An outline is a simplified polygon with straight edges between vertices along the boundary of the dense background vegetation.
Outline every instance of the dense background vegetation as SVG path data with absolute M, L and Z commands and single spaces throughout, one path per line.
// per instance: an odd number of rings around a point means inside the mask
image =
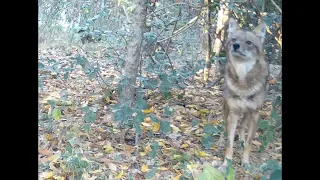
M 281 179 L 281 140 L 282 134 L 281 111 L 281 97 L 282 21 L 281 1 L 277 0 L 212 1 L 186 0 L 108 0 L 39 0 L 39 7 L 39 176 L 43 179 L 188 179 L 223 178 L 224 175 L 229 179 Z M 252 166 L 244 168 L 239 165 L 242 149 L 240 141 L 236 143 L 235 157 L 226 174 L 223 175 L 215 169 L 223 159 L 224 148 L 218 148 L 216 143 L 223 126 L 221 111 L 222 107 L 221 85 L 223 81 L 221 74 L 226 59 L 223 46 L 226 35 L 226 23 L 229 17 L 234 17 L 242 27 L 251 29 L 257 25 L 259 21 L 264 21 L 268 28 L 265 46 L 265 52 L 270 64 L 270 92 L 261 111 L 258 131 L 253 142 Z

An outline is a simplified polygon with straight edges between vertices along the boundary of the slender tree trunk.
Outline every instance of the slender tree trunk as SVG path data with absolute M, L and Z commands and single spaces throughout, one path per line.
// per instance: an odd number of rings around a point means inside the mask
M 128 53 L 126 58 L 125 67 L 122 72 L 124 76 L 124 80 L 122 81 L 123 85 L 121 89 L 122 89 L 120 103 L 130 102 L 131 107 L 135 104 L 136 82 L 136 77 L 137 77 L 141 51 L 141 46 L 143 38 L 143 31 L 146 21 L 146 7 L 145 0 L 133 0 L 133 2 L 136 6 L 133 11 L 130 17 L 130 22 L 132 22 L 131 29 L 132 27 L 132 35 L 131 40 L 128 45 Z
M 215 56 L 219 56 L 222 46 L 222 42 L 220 41 L 224 41 L 225 34 L 224 27 L 225 22 L 228 21 L 229 10 L 228 10 L 226 0 L 221 0 L 221 4 L 220 6 L 221 8 L 218 13 L 218 18 L 216 31 L 214 44 L 213 48 L 214 47 Z
M 204 72 L 204 81 L 207 82 L 209 75 L 209 71 L 211 67 L 210 57 L 211 51 L 211 38 L 209 33 L 210 25 L 211 25 L 210 20 L 210 10 L 209 5 L 211 4 L 211 0 L 204 0 L 204 4 L 206 7 L 205 12 L 206 16 L 205 21 L 206 21 L 205 28 L 204 39 L 206 43 L 205 42 L 206 50 L 206 58 Z
M 228 20 L 229 11 L 228 8 L 228 3 L 224 3 L 227 1 L 225 0 L 221 0 L 220 11 L 219 9 L 218 16 L 217 26 L 216 30 L 214 43 L 213 48 L 214 53 L 215 51 L 215 56 L 220 56 L 220 54 L 222 47 L 222 41 L 224 41 L 225 35 L 225 25 Z M 223 66 L 225 66 L 219 63 L 221 62 L 215 61 L 215 73 L 214 77 L 215 81 L 220 78 L 219 74 L 222 73 L 223 69 L 224 69 Z

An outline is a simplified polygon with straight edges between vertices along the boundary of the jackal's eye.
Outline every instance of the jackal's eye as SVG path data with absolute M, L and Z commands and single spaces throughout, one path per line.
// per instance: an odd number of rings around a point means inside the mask
M 237 40 L 234 38 L 231 39 L 233 43 L 234 42 Z
M 250 41 L 246 41 L 247 44 L 250 45 L 253 43 Z

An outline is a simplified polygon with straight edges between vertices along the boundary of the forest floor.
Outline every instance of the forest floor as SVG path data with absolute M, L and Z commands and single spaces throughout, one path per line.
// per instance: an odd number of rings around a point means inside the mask
M 82 178 L 87 180 L 100 179 L 148 179 L 179 179 L 198 176 L 206 164 L 218 167 L 223 160 L 224 148 L 217 147 L 216 143 L 220 135 L 219 131 L 213 135 L 213 145 L 209 148 L 204 147 L 203 134 L 210 123 L 214 127 L 221 127 L 223 123 L 221 114 L 222 106 L 222 96 L 221 85 L 223 81 L 210 88 L 203 88 L 202 73 L 198 73 L 187 82 L 188 86 L 183 90 L 173 90 L 171 99 L 165 100 L 158 91 L 149 91 L 147 95 L 150 109 L 144 111 L 146 117 L 141 125 L 143 134 L 139 139 L 138 146 L 134 146 L 135 136 L 134 130 L 125 131 L 117 128 L 117 123 L 113 121 L 113 114 L 111 106 L 117 103 L 117 94 L 112 92 L 109 99 L 104 98 L 105 91 L 95 79 L 89 80 L 79 65 L 70 73 L 68 79 L 64 81 L 63 74 L 58 71 L 74 63 L 77 52 L 91 61 L 105 62 L 101 67 L 101 77 L 109 79 L 111 89 L 115 89 L 117 84 L 113 83 L 119 78 L 120 74 L 117 70 L 105 61 L 100 51 L 94 52 L 90 55 L 79 48 L 59 46 L 61 47 L 45 48 L 39 49 L 39 61 L 46 67 L 39 70 L 39 78 L 41 78 L 42 85 L 39 89 L 39 179 L 78 179 Z M 251 157 L 252 169 L 245 169 L 239 165 L 243 149 L 239 141 L 235 143 L 234 157 L 232 166 L 236 172 L 236 179 L 260 179 L 263 175 L 260 167 L 269 160 L 275 160 L 281 163 L 282 159 L 281 150 L 282 152 L 281 134 L 275 131 L 273 142 L 268 144 L 263 152 L 259 152 L 259 148 L 263 143 L 259 137 L 263 135 L 263 131 L 259 128 L 253 141 Z M 272 101 L 266 100 L 260 113 L 262 121 L 267 121 L 271 120 Z M 84 121 L 85 112 L 83 112 L 83 106 L 87 106 L 96 113 L 96 120 L 89 125 L 90 129 L 86 129 L 88 122 Z M 159 121 L 168 121 L 170 125 L 170 133 L 164 134 L 159 129 L 160 124 L 152 121 L 149 114 L 153 114 Z M 166 106 L 172 107 L 172 116 L 168 118 L 161 115 Z M 55 107 L 61 109 L 61 114 L 57 113 L 48 100 L 55 100 Z M 271 90 L 269 95 L 272 100 L 281 92 Z M 45 114 L 54 114 L 59 117 L 54 121 Z M 270 84 L 275 86 L 275 79 L 271 79 Z M 120 140 L 125 134 L 124 143 Z M 277 76 L 272 71 L 270 75 Z M 55 68 L 49 64 L 56 64 Z

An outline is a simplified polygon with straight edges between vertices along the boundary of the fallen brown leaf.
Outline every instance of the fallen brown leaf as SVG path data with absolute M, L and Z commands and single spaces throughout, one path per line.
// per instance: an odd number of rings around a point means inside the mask
M 51 156 L 53 154 L 50 150 L 46 149 L 40 149 L 39 152 L 41 155 L 46 156 Z

